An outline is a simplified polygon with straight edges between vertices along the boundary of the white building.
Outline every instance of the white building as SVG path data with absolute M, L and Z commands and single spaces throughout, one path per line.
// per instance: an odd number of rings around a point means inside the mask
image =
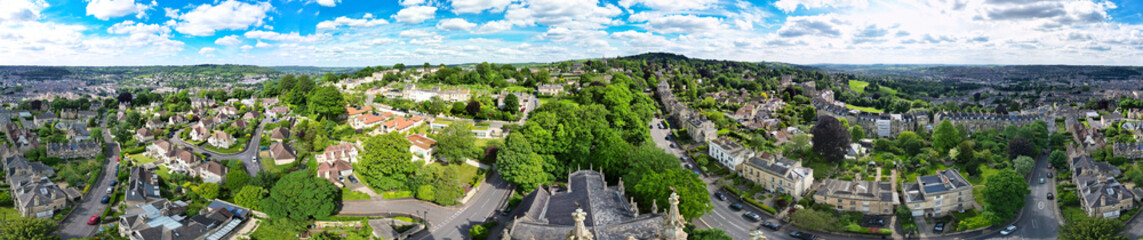
M 710 156 L 716 160 L 721 164 L 733 170 L 734 170 L 747 159 L 755 156 L 754 152 L 747 149 L 740 144 L 730 139 L 723 137 L 725 138 L 719 138 L 709 142 L 709 149 Z

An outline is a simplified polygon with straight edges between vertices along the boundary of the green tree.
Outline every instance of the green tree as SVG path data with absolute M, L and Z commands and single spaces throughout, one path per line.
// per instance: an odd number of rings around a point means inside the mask
M 518 113 L 519 109 L 520 109 L 519 100 L 518 96 L 512 93 L 507 93 L 507 96 L 505 96 L 504 104 L 504 108 L 503 110 L 514 114 Z
M 813 209 L 808 208 L 798 210 L 790 216 L 791 222 L 806 229 L 816 231 L 835 231 L 840 230 L 837 223 L 838 219 L 827 212 L 818 211 Z
M 58 224 L 50 219 L 44 218 L 35 218 L 15 217 L 12 218 L 0 220 L 0 240 L 52 240 L 59 239 L 59 236 L 50 235 L 58 229 Z
M 250 178 L 243 167 L 231 167 L 226 175 L 225 182 L 225 188 L 228 190 L 233 192 L 246 186 Z
M 1049 161 L 1052 167 L 1057 168 L 1066 168 L 1067 166 L 1067 159 L 1066 152 L 1065 152 L 1061 150 L 1053 150 L 1050 155 L 1049 157 Z
M 1019 211 L 1024 207 L 1026 194 L 1029 194 L 1028 185 L 1023 176 L 1012 170 L 1006 169 L 998 171 L 998 173 L 987 178 L 987 184 L 982 192 L 986 206 L 985 210 L 996 214 L 989 220 L 995 225 L 999 225 L 1003 224 L 1012 218 Z
M 409 175 L 417 169 L 418 164 L 409 160 L 413 157 L 409 151 L 410 143 L 397 132 L 388 134 L 370 137 L 364 141 L 363 149 L 369 149 L 360 153 L 360 161 L 355 165 L 357 175 L 372 188 L 379 191 L 386 191 L 402 189 L 405 185 Z
M 208 183 L 210 182 L 201 184 L 195 189 L 194 188 L 195 192 L 201 196 L 205 199 L 218 199 L 220 191 L 220 186 L 215 183 Z
M 435 196 L 434 189 L 433 185 L 422 185 L 417 187 L 416 191 L 415 196 L 418 199 L 426 201 L 433 201 L 435 200 Z
M 548 182 L 548 175 L 544 172 L 542 163 L 539 155 L 533 152 L 531 145 L 521 132 L 512 131 L 506 139 L 505 148 L 498 151 L 497 160 L 496 164 L 494 165 L 505 180 L 517 184 L 519 190 L 530 190 L 534 189 L 540 184 Z
M 262 201 L 269 192 L 264 189 L 258 186 L 246 185 L 241 188 L 234 196 L 235 204 L 255 210 L 260 210 Z
M 326 86 L 314 90 L 309 96 L 309 105 L 307 109 L 318 115 L 323 117 L 326 119 L 335 119 L 340 116 L 345 114 L 347 111 L 344 106 L 345 101 L 342 93 L 333 86 Z
M 296 82 L 296 78 L 295 75 L 291 74 L 286 74 L 288 75 L 283 76 L 280 81 L 278 85 L 278 89 L 282 92 L 278 93 L 284 95 L 293 89 Z
M 957 154 L 955 158 L 958 163 L 969 165 L 973 165 L 967 167 L 971 167 L 975 166 L 974 162 L 976 161 L 975 150 L 975 145 L 973 141 L 970 140 L 961 142 L 957 148 Z
M 933 147 L 937 149 L 937 151 L 944 153 L 955 147 L 962 142 L 959 131 L 946 119 L 939 123 L 934 130 L 933 137 Z
M 842 160 L 850 143 L 850 138 L 849 131 L 845 130 L 836 118 L 829 116 L 822 116 L 811 130 L 813 134 L 813 144 L 812 148 L 815 153 L 829 161 L 838 161 Z
M 1016 158 L 1020 156 L 1035 156 L 1036 154 L 1035 146 L 1027 139 L 1023 137 L 1016 137 L 1009 141 L 1008 146 L 1008 154 L 1010 159 Z
M 718 229 L 705 229 L 701 230 L 694 230 L 690 237 L 688 237 L 688 240 L 732 240 L 733 238 L 728 235 L 724 230 Z
M 1018 173 L 1022 175 L 1026 175 L 1032 171 L 1034 167 L 1034 161 L 1031 157 L 1025 156 L 1021 156 L 1013 160 L 1013 165 L 1015 169 Z
M 924 148 L 926 144 L 923 138 L 914 132 L 910 131 L 906 131 L 900 133 L 896 140 L 895 139 L 897 147 L 901 148 L 907 156 L 913 156 L 920 153 L 922 148 Z
M 851 142 L 858 142 L 866 137 L 864 129 L 859 126 L 852 126 L 850 128 Z
M 468 158 L 472 157 L 474 145 L 476 139 L 473 133 L 466 124 L 456 123 L 450 125 L 442 130 L 436 137 L 437 143 L 437 147 L 434 154 L 437 157 L 442 158 L 451 163 L 456 164 L 463 163 Z
M 278 181 L 270 191 L 269 197 L 261 201 L 262 209 L 269 215 L 276 218 L 287 218 L 302 221 L 317 217 L 318 218 L 326 217 L 333 213 L 339 200 L 339 189 L 327 180 L 315 177 L 311 169 L 288 174 Z
M 1058 231 L 1058 238 L 1062 240 L 1126 240 L 1126 237 L 1117 235 L 1124 229 L 1125 225 L 1122 221 L 1117 219 L 1099 218 L 1091 218 L 1085 217 L 1077 221 L 1071 222 L 1062 226 Z

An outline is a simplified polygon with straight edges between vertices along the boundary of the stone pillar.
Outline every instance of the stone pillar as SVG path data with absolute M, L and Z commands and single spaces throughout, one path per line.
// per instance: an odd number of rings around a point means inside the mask
M 588 213 L 583 212 L 582 208 L 577 208 L 575 212 L 571 214 L 575 222 L 575 227 L 569 235 L 569 240 L 592 240 L 594 237 L 592 233 L 587 229 L 584 222 Z
M 660 238 L 667 240 L 687 240 L 688 235 L 684 230 L 686 222 L 684 218 L 680 214 L 678 208 L 679 198 L 677 194 L 673 192 L 669 198 L 668 201 L 670 205 L 668 213 L 662 224 L 660 235 Z

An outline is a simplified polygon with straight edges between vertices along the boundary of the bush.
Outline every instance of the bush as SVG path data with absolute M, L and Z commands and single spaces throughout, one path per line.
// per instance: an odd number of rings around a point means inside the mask
M 745 201 L 763 210 L 764 211 L 768 212 L 773 215 L 773 214 L 777 214 L 775 209 L 765 205 L 759 203 L 751 198 L 743 198 Z
M 867 228 L 861 227 L 854 223 L 852 223 L 845 226 L 844 229 L 846 232 L 850 232 L 864 234 L 890 235 L 893 233 L 891 229 L 875 228 Z
M 418 199 L 426 201 L 433 201 L 435 200 L 435 196 L 434 187 L 431 185 L 422 185 L 418 187 L 415 195 L 417 199 Z
M 413 197 L 413 193 L 410 191 L 392 191 L 388 192 L 383 192 L 381 196 L 385 199 L 393 199 L 408 198 Z
M 469 236 L 474 240 L 485 240 L 488 236 L 490 231 L 498 225 L 498 221 L 489 221 L 491 222 L 486 222 L 480 225 L 475 225 L 469 229 Z

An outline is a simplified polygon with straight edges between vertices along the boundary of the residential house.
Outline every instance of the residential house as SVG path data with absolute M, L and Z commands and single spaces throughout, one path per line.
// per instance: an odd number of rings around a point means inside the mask
M 410 151 L 413 155 L 413 161 L 422 160 L 429 164 L 434 158 L 432 157 L 436 145 L 436 141 L 422 134 L 416 134 L 405 137 L 411 144 Z
M 206 141 L 209 137 L 210 132 L 209 132 L 208 128 L 198 125 L 191 127 L 189 134 L 189 137 L 194 141 Z
M 250 123 L 242 119 L 237 119 L 239 120 L 235 120 L 229 125 L 239 129 L 244 129 L 248 128 Z
M 345 161 L 349 163 L 355 163 L 358 155 L 358 151 L 352 143 L 344 143 L 342 144 L 334 145 L 326 147 L 323 153 L 315 155 L 316 160 L 320 163 L 324 163 L 336 161 Z
M 169 124 L 176 125 L 181 124 L 185 124 L 188 122 L 187 119 L 183 116 L 179 114 L 176 114 L 169 117 L 168 122 Z
M 277 118 L 284 117 L 289 113 L 289 109 L 286 107 L 282 106 L 278 106 L 272 108 L 266 113 L 267 117 L 276 119 Z
M 143 155 L 156 159 L 156 161 L 167 166 L 173 172 L 189 173 L 193 168 L 199 164 L 198 157 L 191 152 L 176 145 L 164 140 L 154 140 Z
M 278 127 L 271 130 L 270 135 L 270 140 L 274 141 L 281 142 L 289 138 L 289 129 L 285 127 Z
M 1097 176 L 1076 177 L 1077 187 L 1076 187 L 1080 200 L 1081 206 L 1085 212 L 1089 217 L 1098 217 L 1119 219 L 1121 212 L 1135 208 L 1134 201 L 1135 196 L 1131 191 L 1117 181 L 1114 177 L 1105 175 Z
M 1130 159 L 1143 159 L 1143 143 L 1118 143 L 1113 146 L 1113 155 L 1117 157 L 1124 157 Z
M 741 165 L 740 175 L 749 180 L 761 186 L 768 191 L 790 195 L 799 201 L 809 190 L 814 180 L 813 173 L 813 169 L 802 167 L 801 162 L 795 161 L 782 157 L 769 154 L 761 154 L 765 156 L 752 157 Z
M 956 169 L 938 170 L 935 175 L 918 176 L 916 182 L 903 184 L 902 188 L 905 206 L 911 210 L 913 216 L 942 217 L 954 211 L 962 211 L 975 208 L 974 196 L 972 191 L 973 187 Z
M 47 156 L 51 157 L 55 157 L 63 159 L 81 159 L 93 158 L 102 152 L 102 148 L 100 144 L 90 140 L 85 141 L 61 143 L 50 143 L 47 147 Z
M 503 129 L 499 128 L 495 128 L 488 125 L 481 125 L 479 124 L 472 127 L 471 130 L 477 138 L 497 138 L 503 136 Z
M 9 185 L 18 185 L 16 181 L 26 180 L 28 176 L 42 176 L 51 177 L 55 175 L 54 169 L 40 162 L 31 162 L 22 155 L 16 155 L 5 158 L 4 165 L 5 177 Z
M 537 91 L 541 95 L 553 96 L 561 94 L 564 92 L 564 88 L 563 84 L 542 84 L 538 86 L 537 87 Z
M 12 194 L 14 195 L 15 207 L 21 216 L 25 217 L 48 218 L 52 217 L 56 211 L 61 211 L 67 207 L 69 197 L 65 191 L 50 181 L 47 176 L 33 175 L 24 181 L 18 182 L 12 186 Z
M 238 114 L 238 110 L 235 108 L 231 106 L 224 106 L 217 108 L 217 112 L 222 115 L 229 116 L 235 116 Z
M 439 91 L 438 95 L 442 100 L 450 102 L 467 102 L 470 98 L 470 90 L 466 89 L 461 89 L 457 90 L 449 90 Z
M 147 121 L 146 120 L 145 127 L 148 129 L 157 129 L 165 127 L 165 123 L 162 121 L 158 119 L 152 119 Z M 174 118 L 174 116 L 171 117 Z
M 439 119 L 435 119 L 430 122 L 430 129 L 435 131 L 444 129 L 445 128 L 449 126 L 454 123 L 452 121 Z
M 153 132 L 146 128 L 140 128 L 135 131 L 136 133 L 135 138 L 137 142 L 142 143 L 148 142 L 152 140 L 154 140 L 155 136 Z
M 1069 161 L 1071 171 L 1074 179 L 1078 179 L 1080 177 L 1091 177 L 1103 175 L 1114 177 L 1116 177 L 1122 174 L 1121 170 L 1107 162 L 1097 162 L 1089 155 L 1083 155 L 1078 157 L 1072 158 L 1070 162 Z M 1080 182 L 1076 182 L 1077 186 Z
M 258 100 L 264 103 L 262 104 L 268 108 L 271 106 L 273 106 L 278 105 L 279 101 L 277 98 L 262 98 Z
M 362 114 L 367 113 L 373 110 L 372 106 L 367 106 L 361 107 L 354 105 L 348 105 L 350 106 L 346 106 L 347 114 L 348 117 L 351 118 L 362 115 Z
M 887 215 L 892 214 L 899 203 L 897 193 L 894 188 L 894 181 L 887 182 L 858 180 L 852 181 L 846 181 L 831 179 L 827 179 L 816 192 L 813 197 L 815 202 L 834 206 L 839 211 L 859 211 L 867 214 L 882 215 Z
M 251 111 L 246 113 L 245 113 L 242 118 L 242 119 L 249 120 L 254 120 L 258 118 L 262 117 L 262 116 L 261 112 L 257 111 Z
M 722 137 L 708 142 L 709 146 L 708 149 L 710 156 L 729 169 L 736 170 L 738 166 L 748 159 L 754 157 L 755 152 L 742 146 L 740 143 L 728 138 Z
M 51 123 L 56 121 L 57 119 L 56 115 L 53 112 L 49 111 L 45 111 L 45 112 L 41 114 L 34 117 L 33 121 L 35 125 L 39 127 L 42 126 L 46 126 Z
M 712 141 L 717 138 L 718 130 L 713 122 L 707 119 L 706 117 L 699 114 L 693 114 L 687 117 L 683 121 L 683 125 L 692 139 L 697 142 L 707 142 Z
M 234 137 L 227 133 L 223 131 L 215 130 L 212 136 L 208 137 L 208 144 L 217 148 L 226 149 L 235 144 L 236 141 Z
M 200 98 L 194 97 L 196 98 L 191 98 L 191 104 L 192 108 L 209 108 L 214 107 L 215 103 L 215 101 L 211 99 L 205 98 Z
M 227 207 L 209 207 L 216 205 L 217 200 L 197 215 L 188 218 L 182 215 L 188 208 L 188 204 L 180 201 L 170 202 L 163 199 L 141 206 L 143 213 L 131 215 L 120 216 L 118 223 L 120 236 L 134 240 L 155 240 L 206 239 L 210 240 L 225 239 L 237 229 L 247 217 L 249 210 L 229 204 L 223 204 Z
M 269 147 L 269 153 L 270 157 L 274 160 L 276 165 L 281 165 L 290 163 L 296 160 L 297 156 L 291 147 L 287 143 L 277 142 L 273 142 Z
M 214 117 L 210 117 L 208 118 L 204 118 L 199 120 L 198 124 L 196 124 L 197 126 L 202 127 L 208 129 L 212 129 L 220 125 L 221 123 L 221 119 Z
M 39 139 L 34 132 L 26 128 L 22 128 L 14 123 L 10 122 L 5 125 L 4 130 L 8 138 L 17 149 L 22 152 L 30 150 L 39 147 L 40 145 Z
M 1000 113 L 964 112 L 952 113 L 954 112 L 941 112 L 934 115 L 933 122 L 940 122 L 947 119 L 954 125 L 964 125 L 969 132 L 974 132 L 981 129 L 1002 129 L 1008 126 L 1012 126 L 1021 127 L 1032 123 L 1038 120 L 1047 120 L 1047 114 L 1036 112 L 1030 112 L 1026 113 L 1022 112 Z
M 133 166 L 130 170 L 128 181 L 125 183 L 128 187 L 125 193 L 124 199 L 125 203 L 132 206 L 148 202 L 152 200 L 161 198 L 159 188 L 160 186 L 158 182 L 159 178 L 157 174 L 138 166 Z
M 320 162 L 317 171 L 317 177 L 327 179 L 332 183 L 339 187 L 344 187 L 344 180 L 353 173 L 353 169 L 350 163 L 340 160 L 334 160 L 336 161 L 324 162 Z
M 385 122 L 381 130 L 385 133 L 394 132 L 399 132 L 403 133 L 415 127 L 420 126 L 424 122 L 424 118 L 417 116 L 410 117 L 412 118 L 397 117 Z
M 216 183 L 217 184 L 222 184 L 227 172 L 227 168 L 220 163 L 215 161 L 206 161 L 206 163 L 199 165 L 195 172 L 204 182 Z
M 372 127 L 376 125 L 393 116 L 393 114 L 388 112 L 380 113 L 373 112 L 371 113 L 363 114 L 352 118 L 350 124 L 353 128 L 358 129 L 362 129 Z

